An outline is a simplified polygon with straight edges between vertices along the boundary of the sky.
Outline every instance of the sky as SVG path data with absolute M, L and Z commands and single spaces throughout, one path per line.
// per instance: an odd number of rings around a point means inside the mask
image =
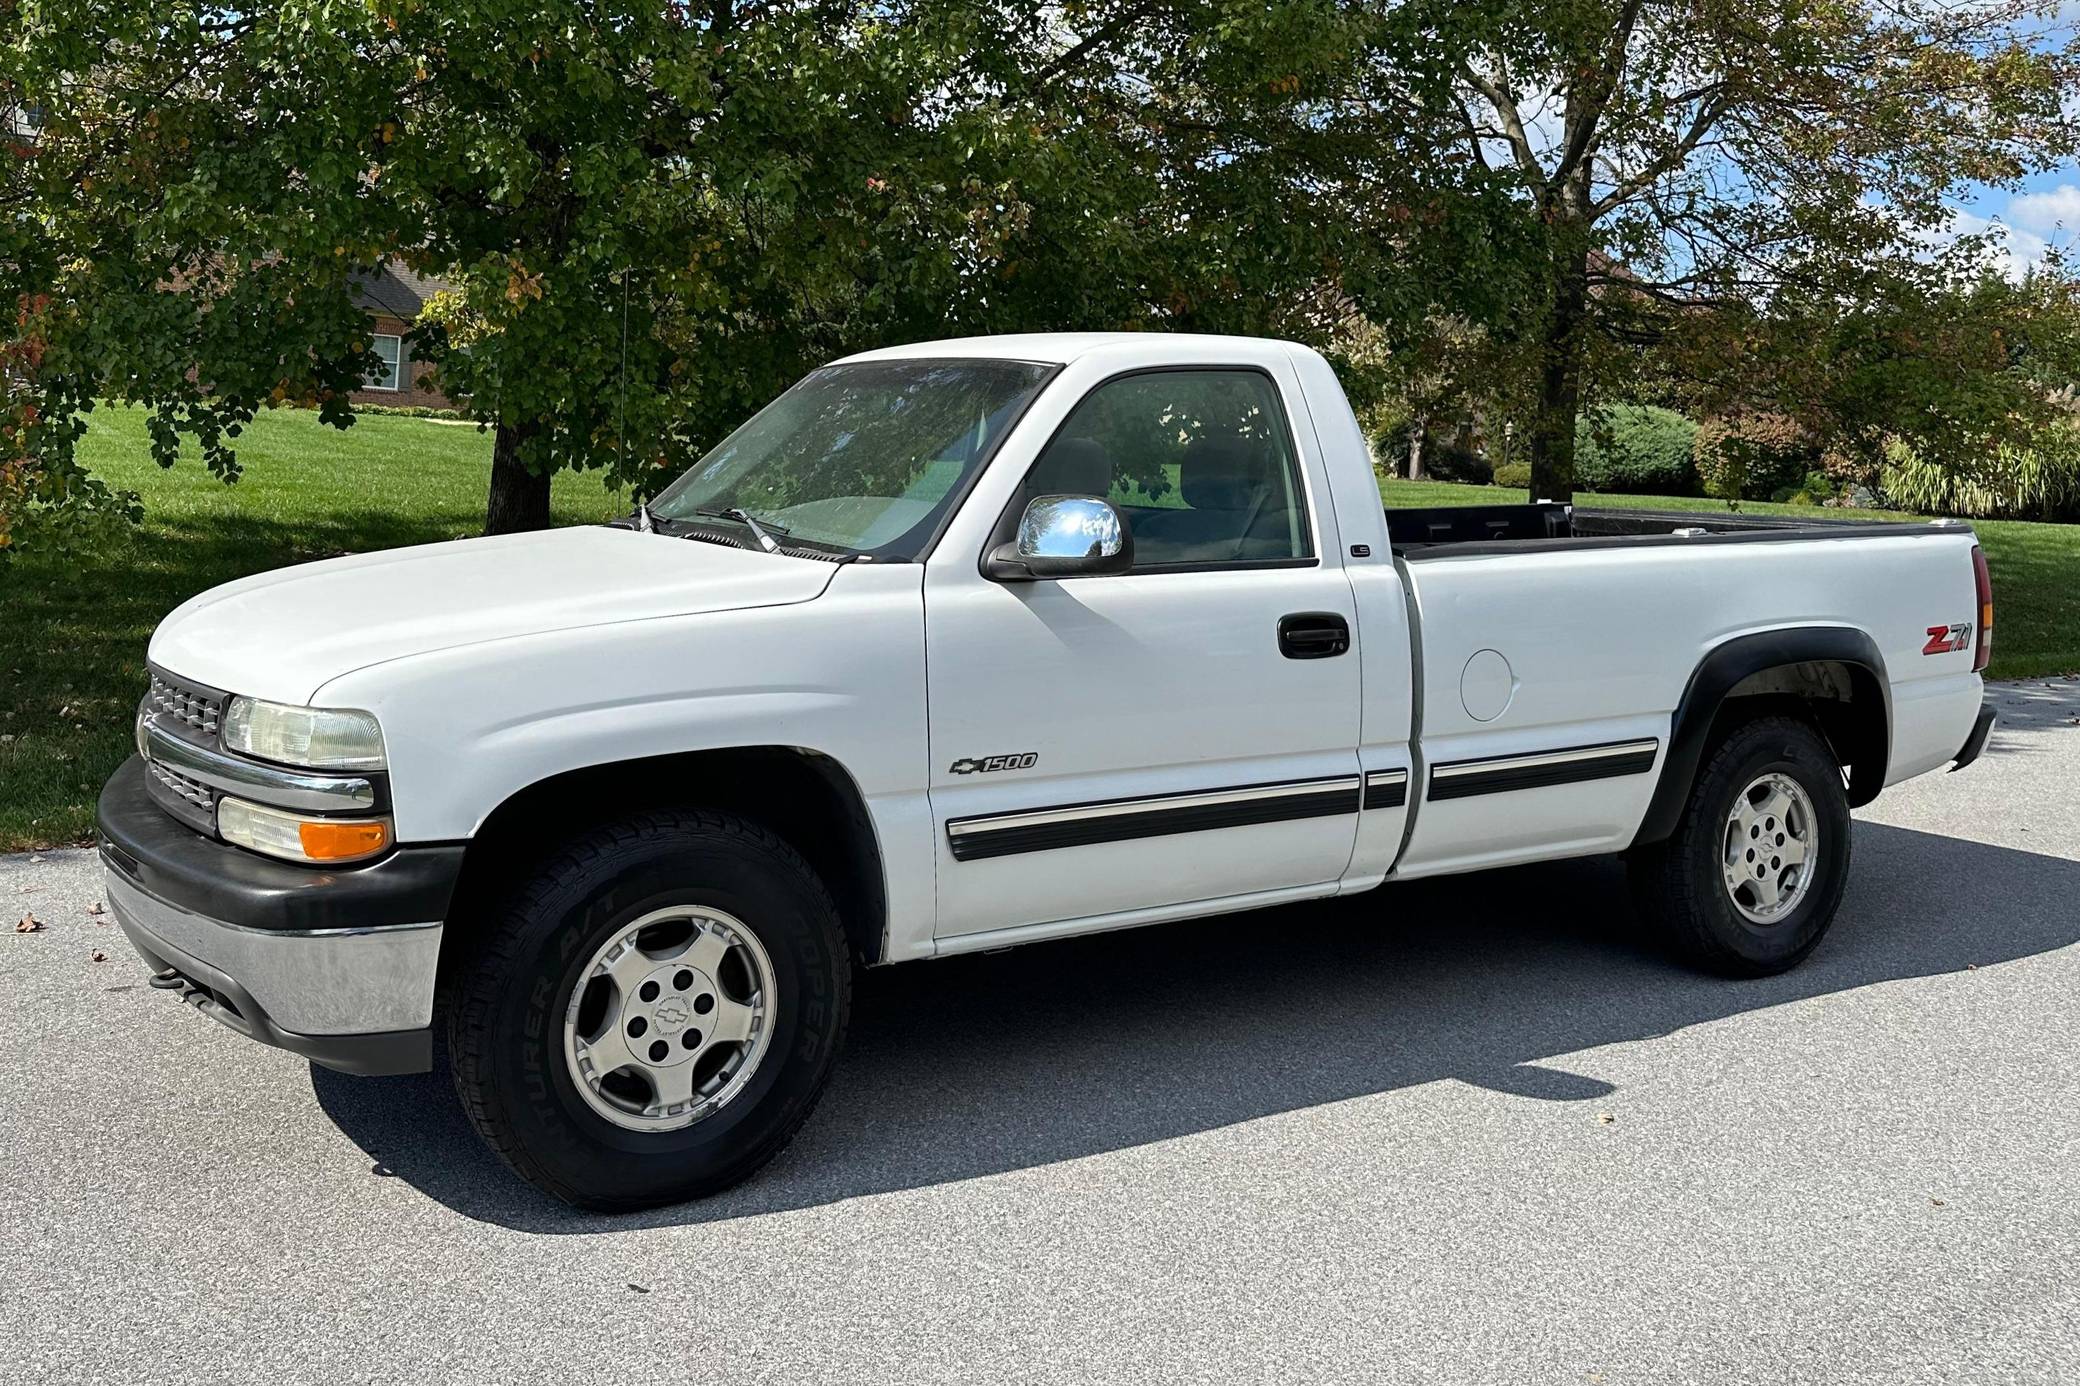
M 2080 165 L 2068 164 L 2032 177 L 2011 190 L 1979 186 L 1965 189 L 1956 204 L 1953 227 L 1962 234 L 1989 232 L 2000 240 L 1996 259 L 2012 277 L 2040 261 L 2053 246 L 2070 255 L 2080 243 Z M 2046 44 L 2070 39 L 2080 27 L 2080 0 L 2065 0 L 2047 17 L 2042 30 Z
M 2041 261 L 2049 248 L 2056 247 L 2070 254 L 2080 242 L 2080 166 L 2066 165 L 2029 179 L 2014 190 L 1973 187 L 1957 203 L 1953 227 L 1961 233 L 1989 232 L 2001 240 L 1994 257 L 2011 276 L 2019 276 L 2026 268 Z

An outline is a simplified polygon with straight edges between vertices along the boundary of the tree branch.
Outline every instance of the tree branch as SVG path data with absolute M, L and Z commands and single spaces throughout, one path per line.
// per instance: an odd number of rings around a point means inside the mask
M 1603 112 L 1624 68 L 1631 33 L 1636 23 L 1642 0 L 1626 0 L 1615 27 L 1606 57 L 1586 87 L 1570 87 L 1567 102 L 1568 137 L 1552 177 L 1556 185 L 1565 184 L 1589 153 Z
M 1632 177 L 1620 183 L 1608 194 L 1596 202 L 1591 209 L 1592 219 L 1634 198 L 1664 175 L 1682 166 L 1716 124 L 1726 105 L 1724 93 L 1717 93 L 1700 105 L 1689 127 L 1673 147 Z
M 1522 121 L 1518 107 L 1505 85 L 1469 66 L 1462 70 L 1466 78 L 1495 111 L 1503 127 L 1504 137 L 1520 170 L 1540 189 L 1546 187 L 1546 175 L 1536 156 Z
M 1482 145 L 1484 136 L 1482 128 L 1477 126 L 1470 111 L 1464 102 L 1455 99 L 1454 104 L 1464 124 L 1469 146 L 1476 163 L 1484 173 L 1490 171 L 1490 166 L 1486 158 Z
M 1040 68 L 1028 85 L 1028 89 L 1044 86 L 1065 70 L 1080 61 L 1093 49 L 1109 41 L 1122 30 L 1143 18 L 1150 6 L 1146 4 L 1134 4 L 1126 8 Z

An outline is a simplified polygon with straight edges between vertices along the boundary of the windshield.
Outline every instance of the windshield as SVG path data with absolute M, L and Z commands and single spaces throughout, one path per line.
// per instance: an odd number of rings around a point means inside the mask
M 949 506 L 1053 368 L 1029 362 L 984 360 L 894 360 L 830 366 L 811 373 L 765 407 L 651 502 L 651 515 L 666 522 L 737 509 L 789 537 L 894 559 L 914 559 Z

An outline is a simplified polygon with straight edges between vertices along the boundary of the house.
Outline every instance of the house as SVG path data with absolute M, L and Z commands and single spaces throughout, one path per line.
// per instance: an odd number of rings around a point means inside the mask
M 374 271 L 357 277 L 354 286 L 355 302 L 372 317 L 372 368 L 363 387 L 351 393 L 353 403 L 451 409 L 458 406 L 425 380 L 430 368 L 412 359 L 406 336 L 428 298 L 448 288 L 448 282 L 387 262 Z

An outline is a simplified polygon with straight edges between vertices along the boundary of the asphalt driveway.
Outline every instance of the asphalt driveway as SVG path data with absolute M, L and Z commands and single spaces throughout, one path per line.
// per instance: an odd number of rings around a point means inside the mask
M 1598 860 L 1393 888 L 1355 899 L 907 967 L 862 978 L 850 1047 L 824 1105 L 792 1149 L 747 1186 L 702 1204 L 619 1220 L 576 1214 L 522 1187 L 476 1145 L 441 1077 L 347 1079 L 241 1040 L 154 990 L 105 915 L 90 853 L 0 858 L 0 923 L 34 912 L 40 932 L 0 932 L 0 1337 L 7 1379 L 67 1381 L 1022 1381 L 1312 1378 L 1460 1382 L 2075 1381 L 2080 1365 L 2080 680 L 2000 687 L 2005 724 L 1977 767 L 1904 785 L 1858 815 L 1854 872 L 1841 923 L 1804 969 L 1761 983 L 1711 981 L 1674 968 L 1636 938 L 1617 866 Z

